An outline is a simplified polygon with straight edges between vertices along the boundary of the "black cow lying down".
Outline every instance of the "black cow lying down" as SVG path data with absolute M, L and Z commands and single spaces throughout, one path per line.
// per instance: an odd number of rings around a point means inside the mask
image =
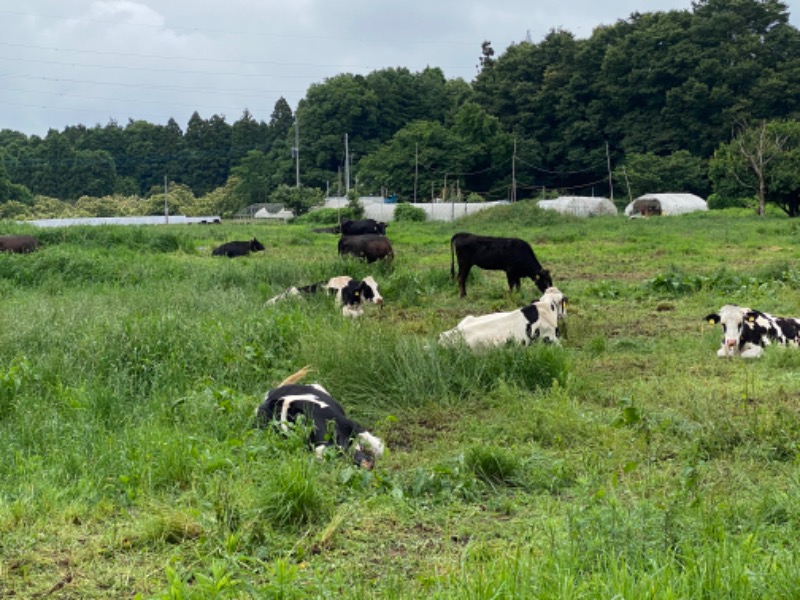
M 267 301 L 267 304 L 273 304 L 288 297 L 306 295 L 323 291 L 336 296 L 337 303 L 341 305 L 344 316 L 355 317 L 363 315 L 363 304 L 370 303 L 382 305 L 383 299 L 379 292 L 379 285 L 370 275 L 363 280 L 355 280 L 348 276 L 333 277 L 327 282 L 322 282 L 300 287 L 292 287 Z
M 211 255 L 218 256 L 226 256 L 230 258 L 249 255 L 250 252 L 265 251 L 265 247 L 254 237 L 251 241 L 234 241 L 223 244 L 213 250 Z
M 264 429 L 270 422 L 275 423 L 284 430 L 288 429 L 287 424 L 296 422 L 302 416 L 313 426 L 308 441 L 319 459 L 323 458 L 326 447 L 335 446 L 343 450 L 348 450 L 354 442 L 353 455 L 354 464 L 371 471 L 374 466 L 375 460 L 384 454 L 384 442 L 372 434 L 359 424 L 345 416 L 344 408 L 320 385 L 316 383 L 306 385 L 295 383 L 305 376 L 309 369 L 305 367 L 285 380 L 276 388 L 268 391 L 262 403 L 256 410 L 256 425 Z
M 480 236 L 462 232 L 454 234 L 451 239 L 451 278 L 455 277 L 455 262 L 458 262 L 458 283 L 461 298 L 466 295 L 466 282 L 468 274 L 473 266 L 488 270 L 500 270 L 505 271 L 510 291 L 516 288 L 519 292 L 522 278 L 529 277 L 543 293 L 553 285 L 551 274 L 542 267 L 529 244 L 525 241 L 517 238 L 511 238 Z

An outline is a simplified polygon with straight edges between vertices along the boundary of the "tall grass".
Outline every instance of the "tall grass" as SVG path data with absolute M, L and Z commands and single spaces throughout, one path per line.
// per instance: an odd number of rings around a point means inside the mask
M 787 315 L 799 309 L 791 251 L 798 235 L 793 221 L 721 213 L 636 222 L 619 219 L 572 220 L 519 203 L 454 224 L 394 223 L 389 231 L 397 253 L 394 263 L 370 265 L 336 256 L 336 236 L 315 235 L 302 226 L 224 225 L 218 228 L 85 228 L 37 231 L 43 249 L 31 255 L 0 256 L 0 596 L 148 597 L 558 597 L 792 597 L 797 588 L 797 462 L 800 446 L 796 351 L 770 348 L 761 361 L 717 360 L 718 334 L 702 318 L 729 300 Z M 569 337 L 561 346 L 504 347 L 475 355 L 465 347 L 440 348 L 436 335 L 467 315 L 510 309 L 529 301 L 534 287 L 508 294 L 502 273 L 475 270 L 464 300 L 449 275 L 449 238 L 456 230 L 527 238 L 570 299 Z M 315 369 L 307 380 L 322 383 L 354 418 L 387 442 L 388 451 L 372 472 L 360 471 L 338 452 L 316 461 L 301 428 L 284 433 L 253 428 L 253 412 L 267 390 L 307 363 Z M 317 296 L 267 306 L 264 301 L 286 288 L 344 275 L 377 278 L 387 303 L 355 320 L 344 319 L 329 297 Z M 234 261 L 210 256 L 213 245 L 256 235 L 267 251 Z

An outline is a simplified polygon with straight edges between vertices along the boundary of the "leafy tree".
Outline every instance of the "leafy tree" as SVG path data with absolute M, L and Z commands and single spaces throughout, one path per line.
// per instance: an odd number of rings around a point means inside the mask
M 761 121 L 757 126 L 742 125 L 731 142 L 720 145 L 710 163 L 709 174 L 717 194 L 723 197 L 737 197 L 756 196 L 758 202 L 757 211 L 759 215 L 764 215 L 766 202 L 773 202 L 791 217 L 800 216 L 800 171 L 796 168 L 800 157 L 800 121 Z
M 234 192 L 240 198 L 243 205 L 266 203 L 269 197 L 270 189 L 270 171 L 271 165 L 267 157 L 263 152 L 256 150 L 250 150 L 245 157 L 241 160 L 241 164 L 232 169 L 232 175 L 236 177 L 238 182 Z
M 665 156 L 659 156 L 653 153 L 638 154 L 634 152 L 626 157 L 625 162 L 614 170 L 613 177 L 619 187 L 624 184 L 631 199 L 647 193 L 672 192 L 693 193 L 703 197 L 707 196 L 710 190 L 710 184 L 708 180 L 708 164 L 706 160 L 692 155 L 684 149 Z
M 402 198 L 414 199 L 414 180 L 415 172 L 419 174 L 416 187 L 417 197 L 426 197 L 429 189 L 440 190 L 446 183 L 445 179 L 449 173 L 458 174 L 468 171 L 471 157 L 461 138 L 454 132 L 438 122 L 424 121 L 417 121 L 403 128 L 387 143 L 358 163 L 358 176 L 362 185 L 369 189 L 375 189 L 384 186 Z
M 183 182 L 190 186 L 196 194 L 204 194 L 225 183 L 229 175 L 229 168 L 230 127 L 220 115 L 214 115 L 208 120 L 202 119 L 196 111 L 190 118 L 184 138 L 185 144 L 184 165 L 183 170 L 185 174 Z

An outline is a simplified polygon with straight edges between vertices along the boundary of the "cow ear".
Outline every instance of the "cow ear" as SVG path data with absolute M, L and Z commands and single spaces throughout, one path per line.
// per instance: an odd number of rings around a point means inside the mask
M 717 314 L 712 314 L 714 313 L 707 315 L 705 318 L 709 323 L 713 325 L 719 323 L 720 321 L 720 316 Z

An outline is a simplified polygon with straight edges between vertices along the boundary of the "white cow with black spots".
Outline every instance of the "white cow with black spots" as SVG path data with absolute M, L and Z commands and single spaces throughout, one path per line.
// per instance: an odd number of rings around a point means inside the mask
M 769 314 L 732 304 L 728 304 L 721 307 L 718 313 L 713 313 L 706 316 L 706 320 L 713 324 L 718 323 L 722 325 L 724 335 L 722 344 L 716 355 L 720 357 L 726 357 L 739 356 L 743 358 L 756 358 L 762 355 L 765 347 L 771 344 L 776 344 L 794 347 L 800 346 L 800 319 L 783 317 L 776 317 Z
M 368 303 L 383 305 L 383 298 L 379 292 L 379 286 L 373 277 L 368 276 L 361 280 L 356 280 L 348 276 L 339 276 L 322 283 L 317 283 L 301 287 L 291 287 L 280 294 L 270 299 L 265 303 L 269 305 L 290 297 L 296 297 L 311 294 L 322 291 L 335 295 L 337 304 L 341 306 L 343 315 L 350 317 L 357 317 L 363 315 L 363 304 Z
M 557 288 L 549 287 L 541 299 L 517 310 L 478 316 L 467 315 L 455 328 L 439 334 L 439 344 L 446 345 L 457 343 L 462 340 L 472 349 L 476 349 L 502 345 L 508 342 L 516 342 L 526 345 L 533 341 L 540 339 L 546 343 L 560 344 L 559 337 L 559 316 L 566 314 L 566 299 Z

